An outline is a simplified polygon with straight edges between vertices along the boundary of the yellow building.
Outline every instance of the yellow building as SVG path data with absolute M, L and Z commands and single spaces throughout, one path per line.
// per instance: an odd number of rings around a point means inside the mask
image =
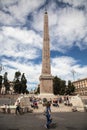
M 86 95 L 87 95 L 87 78 L 83 78 L 85 79 L 82 79 L 72 82 L 75 87 L 75 94 Z

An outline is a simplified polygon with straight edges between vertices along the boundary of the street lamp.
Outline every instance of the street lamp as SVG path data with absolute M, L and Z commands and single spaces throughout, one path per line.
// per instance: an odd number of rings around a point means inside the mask
M 75 81 L 75 75 L 76 71 L 74 70 L 71 71 L 73 76 L 73 80 Z

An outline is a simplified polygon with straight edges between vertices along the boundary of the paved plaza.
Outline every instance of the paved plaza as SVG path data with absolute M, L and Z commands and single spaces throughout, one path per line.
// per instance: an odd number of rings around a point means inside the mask
M 45 116 L 41 113 L 27 113 L 22 115 L 6 114 L 0 113 L 0 130 L 45 130 L 46 128 L 45 129 L 44 125 L 46 121 Z M 53 130 L 51 129 L 60 130 L 87 130 L 87 113 L 85 112 L 64 112 L 66 113 L 60 112 L 61 113 L 57 112 L 58 113 L 52 113 L 53 121 L 55 124 L 49 129 Z

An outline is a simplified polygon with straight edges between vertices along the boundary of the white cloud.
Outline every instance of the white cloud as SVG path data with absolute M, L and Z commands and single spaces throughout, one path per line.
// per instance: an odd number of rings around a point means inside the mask
M 80 11 L 73 9 L 63 9 L 58 12 L 57 13 L 56 17 L 58 17 L 58 21 L 56 25 L 55 24 L 51 31 L 51 35 L 53 40 L 56 40 L 56 44 L 55 42 L 52 42 L 53 46 L 53 49 L 56 50 L 65 51 L 65 46 L 66 48 L 66 49 L 71 48 L 73 46 L 74 42 L 78 41 L 78 44 L 80 44 L 81 40 L 82 40 L 82 38 L 84 43 L 84 38 L 87 33 L 87 29 L 86 31 L 85 26 L 87 26 L 86 23 L 87 17 L 85 17 L 84 13 L 81 11 Z M 55 43 L 55 47 L 54 45 Z M 82 45 L 83 47 L 83 44 Z
M 68 35 L 68 39 L 71 40 L 73 34 L 74 38 L 72 39 L 75 39 L 76 37 L 79 38 L 76 36 L 81 36 L 82 35 L 83 36 L 81 32 L 85 33 L 84 32 L 84 27 L 86 20 L 84 16 L 83 12 L 80 12 L 76 10 L 70 9 L 69 8 L 67 12 L 65 9 L 61 11 L 62 15 L 59 15 L 58 28 L 57 29 L 59 33 L 59 35 L 67 38 L 67 34 Z
M 44 25 L 44 16 L 45 8 L 43 8 L 39 11 L 34 12 L 33 17 L 33 21 L 32 26 L 38 31 L 42 31 L 43 33 Z M 47 8 L 48 16 L 49 28 L 50 28 L 56 24 L 58 19 L 57 14 L 53 11 L 56 7 L 56 6 L 55 2 L 51 2 L 50 5 L 48 3 Z
M 42 39 L 39 34 L 37 34 L 32 30 L 27 30 L 18 28 L 8 27 L 3 27 L 1 33 L 0 45 L 1 47 L 0 51 L 1 55 L 5 55 L 17 57 L 24 57 L 29 59 L 33 59 L 39 56 L 40 55 L 38 49 L 41 49 L 42 47 L 41 42 L 42 44 Z M 3 47 L 2 45 L 3 43 Z
M 85 0 L 78 0 L 80 1 L 76 0 L 63 0 L 64 3 L 68 3 L 76 7 L 77 6 L 81 6 L 85 5 L 86 7 L 87 1 Z M 62 0 L 60 0 L 60 1 L 61 1 Z
M 16 22 L 15 18 L 14 20 L 12 16 L 1 11 L 0 12 L 0 23 L 3 24 L 8 25 L 12 24 L 12 25 L 16 23 Z
M 37 12 L 39 11 L 34 12 L 33 15 L 33 19 L 32 26 L 35 30 L 39 31 L 43 31 L 43 21 L 44 19 L 43 18 L 44 10 L 40 10 L 42 11 Z
M 52 74 L 56 76 L 56 75 L 62 79 L 66 80 L 66 81 L 70 80 L 73 81 L 73 76 L 72 71 L 73 69 L 76 73 L 75 74 L 75 80 L 77 80 L 79 78 L 85 78 L 87 75 L 87 66 L 85 66 L 81 67 L 79 63 L 75 59 L 71 57 L 61 56 L 62 57 L 57 57 L 53 59 L 52 60 L 52 67 L 51 71 L 52 69 Z
M 20 24 L 24 24 L 26 21 L 27 15 L 29 15 L 29 14 L 37 9 L 39 9 L 37 8 L 44 4 L 45 0 L 38 0 L 38 3 L 37 0 L 21 0 L 17 1 L 19 0 L 13 1 L 15 0 L 10 0 L 7 2 L 6 2 L 7 0 L 2 1 L 4 0 L 1 1 L 2 6 L 1 6 L 3 10 L 4 8 L 4 13 L 2 10 L 0 13 L 1 15 L 0 20 L 2 23 L 3 24 L 8 25 L 12 25 L 16 24 L 16 25 Z M 9 20 L 4 20 L 7 18 Z M 9 13 L 6 13 L 7 12 Z
M 16 3 L 18 0 L 0 0 L 1 6 L 8 6 Z
M 16 40 L 15 39 L 20 42 L 21 42 L 22 45 L 24 43 L 25 44 L 29 43 L 30 45 L 38 48 L 39 47 L 41 47 L 41 43 L 42 39 L 39 34 L 35 33 L 33 30 L 29 30 L 17 28 L 9 27 L 3 27 L 2 30 L 4 35 L 10 39 Z M 32 44 L 33 42 L 33 46 Z

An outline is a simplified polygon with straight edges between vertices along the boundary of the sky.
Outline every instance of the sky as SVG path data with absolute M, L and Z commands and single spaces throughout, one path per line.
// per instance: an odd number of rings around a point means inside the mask
M 1 72 L 2 76 L 5 72 L 8 72 L 8 78 L 11 82 L 14 78 L 14 76 L 15 72 L 20 71 L 21 73 L 25 73 L 25 77 L 27 78 L 27 86 L 29 90 L 34 89 L 38 86 L 39 82 L 40 84 L 39 78 L 41 74 L 42 64 L 42 58 L 43 36 L 44 14 L 45 8 L 47 8 L 49 23 L 50 46 L 51 60 L 51 73 L 53 76 L 57 76 L 63 80 L 67 81 L 70 80 L 72 81 L 84 78 L 87 78 L 87 0 L 0 0 L 0 63 L 3 67 L 1 68 L 3 68 Z

